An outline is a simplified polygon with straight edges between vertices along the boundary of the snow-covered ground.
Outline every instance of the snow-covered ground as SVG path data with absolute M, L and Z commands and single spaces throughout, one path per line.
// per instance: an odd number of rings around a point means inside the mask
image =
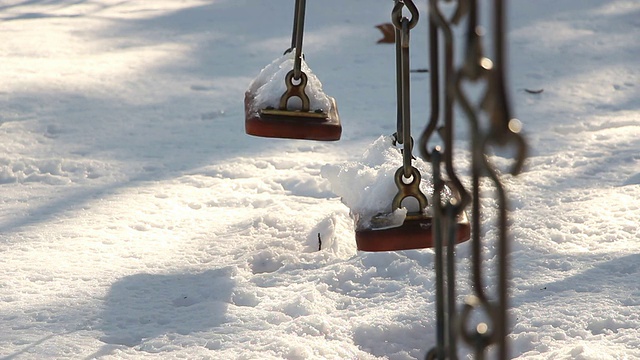
M 243 94 L 253 78 L 290 45 L 293 0 L 162 0 L 127 2 L 111 0 L 5 0 L 0 3 L 0 353 L 3 359 L 408 359 L 421 358 L 434 343 L 435 325 L 433 254 L 431 250 L 358 254 L 349 210 L 334 194 L 321 173 L 323 166 L 358 161 L 377 138 L 395 132 L 394 46 L 375 44 L 380 35 L 373 25 L 389 21 L 392 1 L 308 1 L 305 46 L 306 61 L 338 104 L 343 126 L 343 140 L 331 143 L 256 138 L 244 134 Z M 509 2 L 510 83 L 514 110 L 523 123 L 531 152 L 522 176 L 505 178 L 512 202 L 511 348 L 514 359 L 640 359 L 640 46 L 640 0 L 513 0 Z M 428 108 L 428 74 L 413 74 L 414 132 L 425 126 Z M 412 34 L 412 67 L 427 68 L 425 15 Z M 486 239 L 495 235 L 493 201 L 484 200 Z M 458 168 L 465 179 L 468 160 L 466 140 L 456 149 Z M 459 270 L 468 268 L 469 244 L 458 245 Z M 460 290 L 467 289 L 466 276 L 460 276 Z M 542 94 L 530 94 L 523 89 L 545 89 Z M 495 162 L 508 162 L 496 154 Z

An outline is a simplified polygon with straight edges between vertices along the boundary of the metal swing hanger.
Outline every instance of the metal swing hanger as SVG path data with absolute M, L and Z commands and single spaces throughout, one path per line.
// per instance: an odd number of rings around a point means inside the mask
M 365 251 L 390 251 L 427 248 L 433 247 L 432 226 L 432 218 L 425 213 L 425 209 L 429 206 L 429 201 L 420 188 L 421 178 L 420 171 L 412 165 L 413 156 L 412 149 L 414 144 L 411 135 L 410 63 L 410 32 L 417 24 L 419 17 L 419 12 L 412 0 L 396 0 L 392 13 L 392 22 L 395 27 L 397 102 L 397 131 L 394 135 L 395 142 L 402 145 L 403 165 L 395 172 L 394 179 L 398 191 L 391 203 L 391 212 L 401 208 L 403 199 L 411 197 L 417 200 L 419 207 L 418 211 L 408 213 L 402 226 L 389 228 L 384 226 L 388 214 L 380 214 L 372 219 L 370 227 L 356 231 L 356 241 L 358 250 Z M 470 233 L 470 227 L 466 216 L 463 212 L 459 217 L 457 223 L 459 227 L 453 242 L 458 243 L 469 239 Z M 411 17 L 403 17 L 403 10 L 406 6 Z
M 264 137 L 329 141 L 340 140 L 342 129 L 335 99 L 327 96 L 329 103 L 329 109 L 311 109 L 309 97 L 306 92 L 308 81 L 308 77 L 302 69 L 303 54 L 302 50 L 304 31 L 304 24 L 306 8 L 306 0 L 296 0 L 295 5 L 294 22 L 291 46 L 285 53 L 295 52 L 293 69 L 287 73 L 284 80 L 287 89 L 280 98 L 278 108 L 268 108 L 252 111 L 252 105 L 255 100 L 256 94 L 250 93 L 245 93 L 245 130 L 247 134 Z M 298 98 L 301 103 L 301 110 L 294 110 L 288 106 L 291 98 Z

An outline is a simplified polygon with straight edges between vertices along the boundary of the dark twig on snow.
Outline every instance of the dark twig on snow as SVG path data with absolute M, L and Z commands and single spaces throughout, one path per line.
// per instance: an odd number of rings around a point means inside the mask
M 322 246 L 322 241 L 320 233 L 318 233 L 318 251 L 320 251 Z
M 525 89 L 527 88 L 523 89 L 528 93 L 533 94 L 539 94 L 543 92 L 545 90 L 543 89 Z

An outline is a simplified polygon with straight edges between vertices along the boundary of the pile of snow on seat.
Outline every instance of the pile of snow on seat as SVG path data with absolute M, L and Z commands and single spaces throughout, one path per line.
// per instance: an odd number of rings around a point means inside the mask
M 269 107 L 278 109 L 280 105 L 280 99 L 287 89 L 285 81 L 286 75 L 293 69 L 294 65 L 295 49 L 276 59 L 270 64 L 266 66 L 252 82 L 246 92 L 254 99 L 251 105 L 251 111 L 255 112 Z M 330 109 L 331 105 L 330 99 L 323 91 L 322 84 L 303 59 L 301 69 L 306 74 L 308 81 L 305 90 L 305 94 L 309 97 L 310 103 L 310 110 L 316 110 L 320 109 L 326 112 Z M 301 110 L 302 106 L 300 99 L 296 97 L 292 97 L 289 101 L 288 106 L 288 110 Z M 299 84 L 294 78 L 293 83 Z
M 415 211 L 419 209 L 408 207 L 403 201 L 403 207 L 392 212 L 391 203 L 398 191 L 394 178 L 396 171 L 403 165 L 401 152 L 394 144 L 394 136 L 381 136 L 366 149 L 361 159 L 337 165 L 325 165 L 321 170 L 321 175 L 329 181 L 331 190 L 340 197 L 343 203 L 350 208 L 352 216 L 357 219 L 356 230 L 371 228 L 371 218 L 377 215 L 384 214 L 387 227 L 396 227 L 402 225 L 406 217 L 407 211 Z M 430 201 L 433 195 L 433 183 L 431 177 L 430 164 L 417 157 L 413 162 L 413 166 L 417 168 L 422 176 L 420 188 Z M 443 199 L 449 199 L 452 195 L 448 188 L 441 194 Z M 430 206 L 423 210 L 429 213 Z

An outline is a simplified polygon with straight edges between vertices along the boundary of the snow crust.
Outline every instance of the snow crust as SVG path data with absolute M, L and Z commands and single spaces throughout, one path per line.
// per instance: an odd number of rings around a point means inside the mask
M 259 75 L 251 82 L 247 91 L 254 99 L 251 109 L 255 111 L 269 107 L 278 109 L 280 105 L 280 99 L 287 89 L 285 81 L 286 75 L 294 68 L 295 48 L 293 50 L 274 60 L 268 65 L 260 71 Z M 304 59 L 302 59 L 301 64 L 302 71 L 307 77 L 307 84 L 305 88 L 305 93 L 309 98 L 311 111 L 320 109 L 326 112 L 329 111 L 331 104 L 330 100 L 323 91 L 322 85 L 317 76 L 313 73 Z M 289 101 L 288 106 L 288 110 L 301 110 L 302 106 L 300 99 L 296 97 L 292 97 Z M 295 80 L 293 84 L 298 84 Z

